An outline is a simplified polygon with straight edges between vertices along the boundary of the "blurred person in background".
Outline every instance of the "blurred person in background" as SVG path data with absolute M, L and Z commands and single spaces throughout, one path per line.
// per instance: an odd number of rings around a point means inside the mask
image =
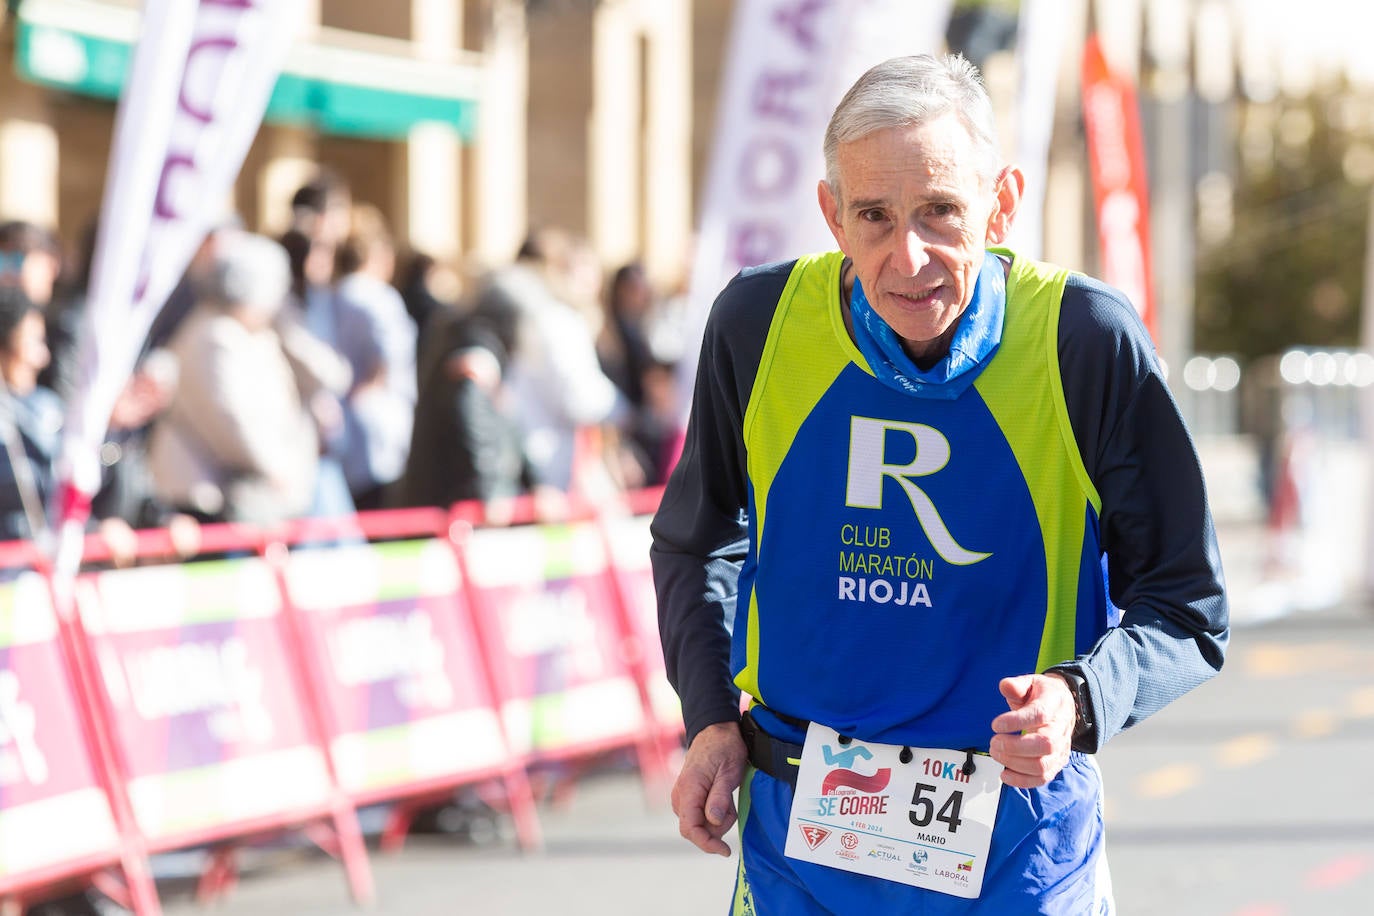
M 55 236 L 47 230 L 33 223 L 20 220 L 0 221 L 0 285 L 16 286 L 23 290 L 30 301 L 44 311 L 52 303 L 63 264 L 61 247 Z
M 233 211 L 225 211 L 219 214 L 194 252 L 182 276 L 153 320 L 143 347 L 144 355 L 165 346 L 201 298 L 206 284 L 213 269 L 220 239 L 245 231 L 241 217 Z
M 353 388 L 344 406 L 347 428 L 343 467 L 358 510 L 380 509 L 387 503 L 387 488 L 402 476 L 409 449 L 417 394 L 416 330 L 399 293 L 391 284 L 395 268 L 395 250 L 391 235 L 381 212 L 369 205 L 354 206 L 350 231 L 337 252 L 336 266 L 339 279 L 336 291 L 338 348 L 352 367 Z
M 178 363 L 178 383 L 170 405 L 154 426 L 148 459 L 159 498 L 200 521 L 240 521 L 266 525 L 303 515 L 311 505 L 319 450 L 314 421 L 300 396 L 296 376 L 274 324 L 290 293 L 291 277 L 287 254 L 275 241 L 243 232 L 222 240 L 202 299 L 167 347 Z
M 3 454 L 0 458 L 0 540 L 34 540 L 47 531 L 46 512 L 52 491 L 55 462 L 64 413 L 59 396 L 38 384 L 39 374 L 48 363 L 49 355 L 45 340 L 45 323 L 42 311 L 18 286 L 0 286 L 0 380 L 4 381 L 0 396 L 0 435 L 3 439 Z
M 682 434 L 678 382 L 678 368 L 677 363 L 655 359 L 645 369 L 643 375 L 644 401 L 634 416 L 630 433 L 642 462 L 644 474 L 641 486 L 659 486 L 665 484 L 675 463 Z
M 433 315 L 421 362 L 425 374 L 421 377 L 412 440 L 400 496 L 401 505 L 447 507 L 459 501 L 478 500 L 486 504 L 488 521 L 500 521 L 509 501 L 535 489 L 534 470 L 525 455 L 519 427 L 510 413 L 510 396 L 504 377 L 509 357 L 498 335 L 481 319 L 451 310 Z
M 155 358 L 141 361 L 116 400 L 100 452 L 101 484 L 91 504 L 91 521 L 115 551 L 119 562 L 129 562 L 134 528 L 164 525 L 170 515 L 153 497 L 144 458 L 147 424 L 168 402 L 171 382 L 166 362 Z M 37 381 L 63 401 L 69 398 L 76 381 L 79 336 L 86 307 L 92 259 L 97 238 L 97 226 L 93 222 L 82 234 L 79 255 L 72 270 L 64 272 L 57 242 L 49 233 L 30 223 L 12 222 L 0 226 L 0 245 L 11 253 L 0 257 L 7 265 L 23 264 L 19 272 L 0 269 L 0 286 L 15 284 L 38 297 L 37 304 L 45 306 L 48 359 Z
M 413 251 L 398 281 L 398 288 L 410 316 L 421 339 L 434 320 L 452 311 L 461 292 L 459 279 L 450 268 L 425 252 Z
M 337 172 L 322 166 L 310 180 L 297 189 L 291 200 L 291 219 L 289 229 L 300 232 L 310 238 L 335 248 L 342 243 L 349 233 L 351 223 L 352 199 L 351 188 Z
M 335 246 L 292 228 L 279 239 L 288 256 L 292 276 L 291 297 L 276 324 L 297 379 L 298 387 L 316 425 L 320 453 L 313 502 L 307 514 L 312 517 L 337 519 L 351 515 L 356 509 L 344 472 L 343 458 L 347 442 L 344 402 L 352 386 L 352 367 L 338 348 L 338 323 L 333 285 Z
M 79 310 L 68 307 L 67 296 L 63 295 L 60 287 L 65 265 L 62 247 L 55 235 L 37 224 L 21 220 L 0 221 L 0 286 L 17 286 L 45 315 L 46 335 L 52 358 L 40 377 L 43 386 L 64 395 L 69 380 L 70 362 L 65 356 L 75 342 L 79 323 Z
M 616 269 L 607 286 L 605 317 L 596 341 L 599 360 L 603 371 L 636 410 L 644 404 L 643 375 L 654 359 L 646 333 L 646 322 L 656 298 L 642 263 L 633 262 Z
M 683 358 L 689 342 L 695 333 L 696 310 L 691 307 L 690 284 L 695 245 L 694 240 L 686 246 L 672 281 L 660 290 L 645 321 L 646 336 L 655 358 L 662 363 L 679 364 Z
M 664 438 L 662 404 L 649 404 L 649 385 L 658 384 L 665 364 L 671 373 L 671 365 L 657 359 L 650 344 L 648 323 L 655 307 L 656 297 L 642 263 L 632 262 L 616 270 L 607 286 L 605 318 L 597 341 L 598 358 L 605 373 L 613 381 L 629 406 L 628 414 L 622 418 L 613 458 L 617 459 L 622 482 L 629 489 L 662 483 L 668 445 Z M 661 392 L 655 390 L 654 395 L 661 400 Z
M 525 452 L 533 466 L 536 479 L 564 493 L 572 488 L 580 434 L 622 417 L 629 410 L 612 381 L 603 373 L 596 353 L 595 335 L 585 314 L 565 298 L 568 291 L 584 296 L 589 285 L 585 259 L 572 252 L 573 242 L 561 231 L 546 229 L 533 233 L 524 241 L 514 263 L 489 273 L 475 298 L 474 312 L 492 327 L 510 354 L 509 380 L 514 412 L 521 426 Z

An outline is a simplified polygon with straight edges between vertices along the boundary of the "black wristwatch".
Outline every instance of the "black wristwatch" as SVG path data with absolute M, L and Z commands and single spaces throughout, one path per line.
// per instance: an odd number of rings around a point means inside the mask
M 1086 679 L 1076 667 L 1058 666 L 1047 670 L 1046 674 L 1053 674 L 1062 678 L 1067 684 L 1073 697 L 1075 708 L 1075 721 L 1073 736 L 1075 749 L 1079 749 L 1080 740 L 1089 734 L 1094 728 L 1091 700 Z

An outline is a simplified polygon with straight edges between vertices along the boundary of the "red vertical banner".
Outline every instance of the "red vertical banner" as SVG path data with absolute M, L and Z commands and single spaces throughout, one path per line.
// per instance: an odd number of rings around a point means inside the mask
M 1096 35 L 1090 35 L 1085 45 L 1082 74 L 1083 111 L 1094 196 L 1102 279 L 1126 293 L 1140 314 L 1150 335 L 1158 340 L 1150 252 L 1148 184 L 1137 94 L 1132 80 L 1111 69 Z

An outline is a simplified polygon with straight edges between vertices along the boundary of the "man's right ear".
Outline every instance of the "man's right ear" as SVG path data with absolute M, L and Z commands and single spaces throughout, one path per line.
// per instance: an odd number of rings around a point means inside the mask
M 840 249 L 847 253 L 847 245 L 844 228 L 840 219 L 838 198 L 827 181 L 823 179 L 818 182 L 817 192 L 819 205 L 826 222 Z

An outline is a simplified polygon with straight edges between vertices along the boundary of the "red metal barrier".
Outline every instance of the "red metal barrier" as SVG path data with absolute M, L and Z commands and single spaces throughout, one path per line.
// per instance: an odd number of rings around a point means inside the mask
M 278 582 L 265 559 L 250 557 L 89 573 L 77 579 L 78 620 L 89 646 L 101 712 L 110 726 L 118 769 L 126 783 L 134 821 L 152 851 L 161 851 L 287 829 L 331 825 L 334 832 L 325 845 L 341 856 L 355 899 L 365 903 L 373 897 L 371 875 L 354 809 L 334 783 L 319 724 L 307 699 L 307 687 L 294 660 Z M 201 889 L 207 897 L 232 880 L 232 870 L 223 858 L 213 861 Z
M 474 531 L 465 550 L 479 614 L 500 634 L 503 651 L 496 661 L 504 717 L 516 749 L 550 756 L 586 754 L 608 744 L 621 745 L 641 729 L 641 713 L 633 679 L 619 654 L 619 632 L 610 609 L 613 599 L 606 576 L 606 559 L 594 525 L 583 523 L 574 525 L 517 527 Z
M 113 761 L 106 729 L 92 702 L 93 690 L 84 668 L 80 665 L 81 641 L 74 632 L 70 590 L 60 594 L 49 569 L 47 556 L 28 541 L 0 543 L 0 567 L 8 577 L 39 576 L 44 585 L 43 596 L 25 600 L 42 603 L 55 622 L 56 663 L 49 682 L 28 685 L 34 692 L 51 698 L 53 691 L 77 723 L 81 739 L 59 749 L 61 755 L 74 755 L 87 763 L 114 819 L 117 867 L 91 870 L 101 857 L 86 858 L 79 842 L 69 849 L 70 857 L 52 861 L 46 867 L 5 876 L 0 900 L 18 907 L 76 879 L 81 886 L 92 886 L 140 916 L 160 916 L 162 912 L 147 859 L 147 850 L 131 816 L 123 785 Z M 27 828 L 15 838 L 26 847 L 34 839 Z M 91 827 L 99 837 L 104 818 L 97 811 Z M 15 811 L 25 804 L 21 790 L 13 800 Z M 15 671 L 15 659 L 7 659 L 5 670 Z M 63 722 L 63 711 L 53 709 L 56 722 Z M 51 837 L 51 822 L 39 829 Z M 4 798 L 3 810 L 10 810 L 11 798 Z
M 401 800 L 383 836 L 384 849 L 399 845 L 416 810 L 451 796 L 454 788 L 494 779 L 501 781 L 522 848 L 533 850 L 541 845 L 540 830 L 523 758 L 511 752 L 494 696 L 489 659 L 476 632 L 452 545 L 429 535 L 447 532 L 447 517 L 442 513 L 376 513 L 362 520 L 366 535 L 411 538 L 383 543 L 348 543 L 295 550 L 284 563 L 285 584 L 303 648 L 301 663 L 316 685 L 340 787 L 359 805 Z M 298 526 L 290 535 L 312 542 L 322 533 L 319 526 Z
M 21 896 L 23 891 L 81 876 L 88 876 L 120 862 L 119 832 L 81 723 L 75 690 L 67 671 L 57 622 L 42 575 L 25 571 L 0 586 L 0 897 Z
M 201 886 L 206 893 L 232 884 L 234 842 L 252 834 L 301 827 L 343 861 L 356 900 L 370 900 L 373 886 L 354 806 L 386 800 L 398 803 L 383 844 L 398 841 L 412 812 L 470 782 L 500 780 L 523 848 L 537 848 L 541 832 L 525 769 L 530 762 L 583 760 L 614 748 L 633 748 L 647 786 L 667 779 L 668 757 L 681 734 L 680 712 L 663 676 L 647 560 L 647 515 L 657 507 L 661 489 L 627 494 L 614 506 L 593 506 L 575 496 L 553 502 L 521 497 L 494 514 L 511 527 L 487 527 L 493 508 L 468 502 L 450 508 L 374 512 L 332 521 L 305 520 L 268 531 L 238 525 L 209 525 L 187 531 L 142 531 L 117 554 L 99 535 L 86 538 L 88 565 L 157 561 L 165 565 L 85 572 L 74 595 L 47 601 L 47 626 L 33 607 L 34 582 L 53 588 L 43 556 L 28 543 L 0 543 L 0 566 L 40 570 L 0 589 L 0 899 L 22 899 L 70 879 L 92 882 L 143 916 L 160 913 L 145 854 L 217 841 Z M 55 809 L 84 826 L 33 834 Z M 62 747 L 37 759 L 26 726 L 32 720 L 39 749 Z M 233 559 L 186 561 L 193 554 L 231 554 Z
M 642 681 L 645 685 L 655 721 L 664 732 L 666 740 L 673 744 L 686 732 L 677 695 L 668 681 L 658 630 L 656 594 L 649 559 L 650 536 L 648 515 L 635 515 L 603 518 L 608 547 L 626 611 L 628 628 L 632 635 L 634 656 L 642 666 Z

